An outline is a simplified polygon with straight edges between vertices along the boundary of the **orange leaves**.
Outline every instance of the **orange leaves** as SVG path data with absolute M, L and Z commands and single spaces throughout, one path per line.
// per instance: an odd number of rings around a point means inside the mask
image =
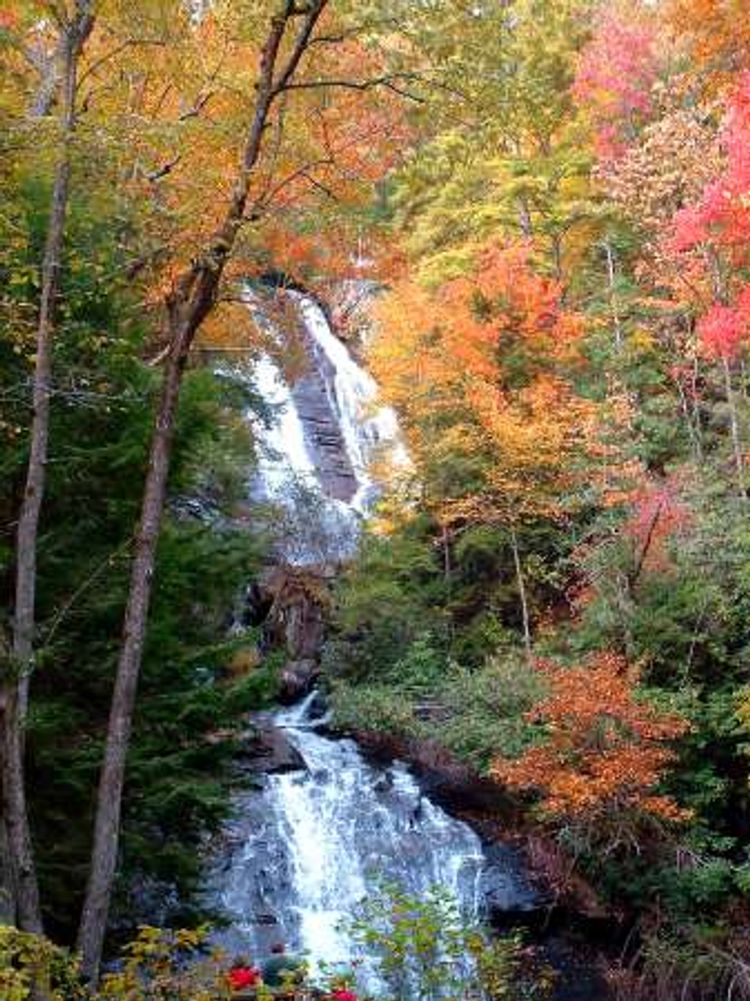
M 475 478 L 470 490 L 444 497 L 438 514 L 442 521 L 480 521 L 506 524 L 526 518 L 559 516 L 563 509 L 562 497 L 576 469 L 574 456 L 586 440 L 591 423 L 588 404 L 575 395 L 567 378 L 568 369 L 579 364 L 578 349 L 582 332 L 581 317 L 562 308 L 560 283 L 535 273 L 530 262 L 532 248 L 527 241 L 506 246 L 492 245 L 479 254 L 474 273 L 448 282 L 432 293 L 406 281 L 397 285 L 381 306 L 378 317 L 380 329 L 369 358 L 389 402 L 399 408 L 408 431 L 413 455 L 433 464 L 450 457 L 481 472 L 481 484 Z
M 189 5 L 172 0 L 135 11 L 133 4 L 102 9 L 82 72 L 82 99 L 88 104 L 84 124 L 102 134 L 101 145 L 110 160 L 111 186 L 136 207 L 149 245 L 160 248 L 140 274 L 160 296 L 176 274 L 203 251 L 222 218 L 240 168 L 240 156 L 256 97 L 258 47 L 278 6 L 275 0 L 258 0 L 253 4 L 211 3 L 200 17 L 190 17 Z M 288 88 L 278 96 L 267 123 L 260 159 L 255 169 L 235 256 L 241 274 L 270 268 L 337 277 L 351 266 L 362 225 L 361 208 L 371 204 L 373 185 L 393 167 L 410 136 L 403 97 L 374 83 L 384 77 L 386 55 L 377 37 L 366 36 L 359 11 L 331 3 L 316 28 L 316 36 Z M 294 45 L 288 36 L 283 47 Z
M 597 655 L 589 664 L 568 668 L 541 660 L 535 665 L 548 684 L 548 695 L 528 714 L 528 718 L 543 725 L 546 739 L 516 760 L 496 759 L 491 770 L 495 779 L 519 790 L 533 790 L 542 796 L 542 810 L 551 817 L 593 820 L 607 815 L 635 811 L 668 820 L 684 820 L 688 815 L 669 797 L 654 792 L 674 756 L 667 743 L 686 733 L 687 723 L 677 716 L 662 713 L 637 697 L 635 686 L 637 677 L 620 656 L 606 652 Z
M 491 245 L 478 255 L 476 267 L 470 276 L 459 278 L 445 284 L 439 291 L 438 298 L 450 315 L 447 335 L 456 354 L 471 365 L 470 374 L 490 378 L 498 374 L 498 352 L 518 346 L 538 356 L 536 361 L 547 364 L 562 357 L 581 335 L 581 319 L 561 309 L 562 288 L 560 283 L 535 273 L 531 263 L 532 247 L 528 241 L 507 245 Z
M 672 0 L 667 9 L 675 28 L 689 40 L 693 54 L 700 66 L 702 76 L 711 83 L 722 85 L 736 66 L 744 61 L 750 42 L 750 21 L 747 16 L 746 0 Z

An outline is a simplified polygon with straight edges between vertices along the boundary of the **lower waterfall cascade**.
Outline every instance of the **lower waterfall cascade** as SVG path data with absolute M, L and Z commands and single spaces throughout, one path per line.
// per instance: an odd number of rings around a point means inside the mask
M 263 958 L 274 942 L 283 941 L 291 951 L 305 955 L 313 971 L 318 963 L 348 963 L 355 950 L 345 925 L 359 902 L 383 880 L 399 883 L 407 892 L 424 895 L 438 886 L 451 894 L 467 917 L 481 914 L 486 863 L 481 840 L 467 824 L 453 818 L 422 793 L 418 781 L 404 763 L 376 764 L 368 762 L 354 741 L 332 736 L 319 718 L 319 698 L 314 691 L 296 706 L 263 716 L 262 724 L 278 731 L 299 757 L 299 767 L 259 777 L 256 786 L 237 795 L 233 817 L 211 859 L 207 880 L 207 899 L 229 922 L 215 937 L 229 952 Z M 280 506 L 290 519 L 276 552 L 280 560 L 299 566 L 340 560 L 353 551 L 361 523 L 378 490 L 367 468 L 378 451 L 389 447 L 398 465 L 408 462 L 392 410 L 377 407 L 377 385 L 332 331 L 323 309 L 309 296 L 286 292 L 298 310 L 312 371 L 291 388 L 273 360 L 265 355 L 252 370 L 233 374 L 252 382 L 276 415 L 269 425 L 253 425 L 260 451 L 257 475 L 249 486 L 254 497 Z M 500 878 L 509 899 L 528 904 L 531 891 L 524 873 L 510 864 Z M 300 489 L 315 498 L 320 520 L 296 509 Z M 250 297 L 248 307 L 257 312 L 259 304 Z
M 314 692 L 299 705 L 276 714 L 273 723 L 284 732 L 305 763 L 301 769 L 263 777 L 263 788 L 239 796 L 235 818 L 227 832 L 227 848 L 216 861 L 212 876 L 212 897 L 232 924 L 219 935 L 219 941 L 231 951 L 265 956 L 275 941 L 284 941 L 292 951 L 305 954 L 313 970 L 319 962 L 346 963 L 354 955 L 345 926 L 359 903 L 384 878 L 398 882 L 405 890 L 422 895 L 438 885 L 451 893 L 471 917 L 479 910 L 483 856 L 480 839 L 467 825 L 452 818 L 423 795 L 416 780 L 401 762 L 385 767 L 368 764 L 352 739 L 335 739 L 320 732 L 310 714 L 317 696 Z

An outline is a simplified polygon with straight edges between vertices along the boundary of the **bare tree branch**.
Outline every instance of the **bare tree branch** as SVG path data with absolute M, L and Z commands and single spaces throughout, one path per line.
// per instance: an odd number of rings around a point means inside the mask
M 392 90 L 402 96 L 419 103 L 425 103 L 425 98 L 403 88 L 397 86 L 397 81 L 416 80 L 420 79 L 417 74 L 409 73 L 396 73 L 359 81 L 343 79 L 324 79 L 291 82 L 285 85 L 284 89 L 288 91 L 297 90 L 329 89 L 333 88 L 366 91 L 382 86 Z

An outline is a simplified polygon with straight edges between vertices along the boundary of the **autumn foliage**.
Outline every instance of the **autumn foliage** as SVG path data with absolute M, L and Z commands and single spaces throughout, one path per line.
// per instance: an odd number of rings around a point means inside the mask
M 621 155 L 636 135 L 639 127 L 647 121 L 653 106 L 651 89 L 659 70 L 659 50 L 656 24 L 653 15 L 637 3 L 607 4 L 598 14 L 591 39 L 581 54 L 572 94 L 589 110 L 594 127 L 597 153 L 602 160 L 614 159 Z
M 688 725 L 677 716 L 664 714 L 637 696 L 634 673 L 619 656 L 603 652 L 584 665 L 565 667 L 546 661 L 537 661 L 536 666 L 548 687 L 548 693 L 527 716 L 541 727 L 542 741 L 515 760 L 496 759 L 491 770 L 495 779 L 517 789 L 533 791 L 541 796 L 541 810 L 551 818 L 593 819 L 634 812 L 672 821 L 686 819 L 687 814 L 669 797 L 656 790 L 674 756 L 668 743 L 683 735 Z
M 483 463 L 483 487 L 470 495 L 445 497 L 442 514 L 449 521 L 509 521 L 562 511 L 561 493 L 574 474 L 574 456 L 586 438 L 591 409 L 575 393 L 567 375 L 580 362 L 581 317 L 563 306 L 561 283 L 536 273 L 529 243 L 487 246 L 478 256 L 475 271 L 428 292 L 413 283 L 404 282 L 386 299 L 379 314 L 382 327 L 369 355 L 386 399 L 402 410 L 414 453 L 470 454 Z

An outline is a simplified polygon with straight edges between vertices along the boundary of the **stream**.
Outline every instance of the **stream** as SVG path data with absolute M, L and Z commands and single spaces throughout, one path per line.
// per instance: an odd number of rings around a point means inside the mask
M 296 765 L 253 778 L 254 787 L 237 795 L 233 817 L 211 859 L 207 891 L 209 902 L 226 916 L 227 926 L 216 937 L 229 952 L 264 957 L 274 942 L 283 941 L 289 950 L 306 955 L 314 971 L 317 962 L 348 963 L 357 953 L 346 926 L 360 901 L 374 892 L 382 880 L 397 881 L 406 890 L 422 895 L 439 886 L 451 893 L 467 917 L 482 916 L 490 893 L 501 896 L 510 911 L 522 911 L 534 906 L 534 893 L 517 857 L 512 852 L 489 859 L 476 832 L 431 801 L 405 763 L 371 763 L 352 740 L 331 736 L 314 690 L 298 704 L 263 717 L 261 722 L 294 749 Z M 377 406 L 377 386 L 333 332 L 322 308 L 305 294 L 285 292 L 298 318 L 309 368 L 291 387 L 270 355 L 260 359 L 252 370 L 235 369 L 232 376 L 252 383 L 276 414 L 266 425 L 249 416 L 260 448 L 258 472 L 248 486 L 252 498 L 275 505 L 277 532 L 275 559 L 294 567 L 333 565 L 353 553 L 362 522 L 379 489 L 369 473 L 372 460 L 390 449 L 394 463 L 408 462 L 393 411 Z M 248 292 L 248 306 L 260 322 L 270 325 L 260 300 Z

